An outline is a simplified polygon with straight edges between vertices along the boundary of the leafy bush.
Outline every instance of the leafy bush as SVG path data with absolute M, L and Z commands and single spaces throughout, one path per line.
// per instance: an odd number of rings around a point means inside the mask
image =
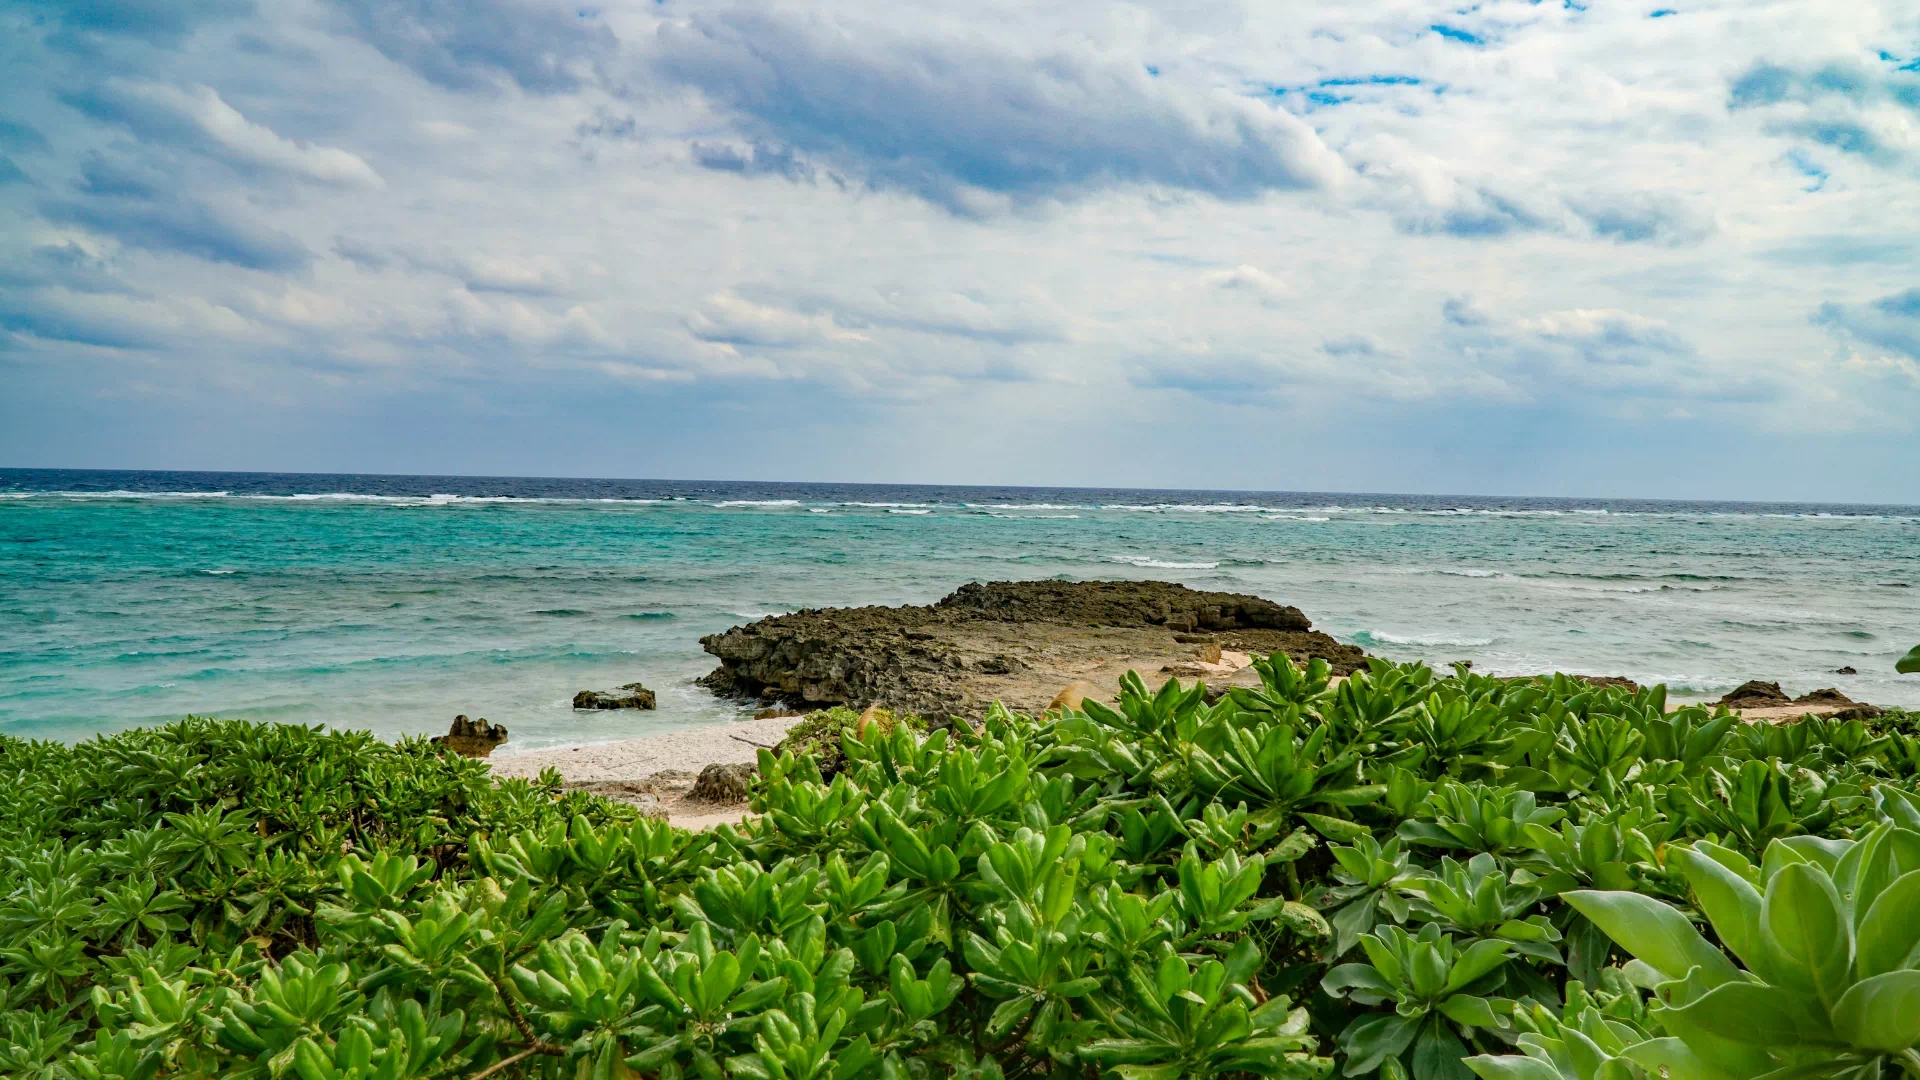
M 750 823 L 693 835 L 543 779 L 496 781 L 482 763 L 355 733 L 196 719 L 69 746 L 0 739 L 0 1073 L 51 1080 L 512 1078 L 876 1078 L 1376 1076 L 1397 1080 L 1920 1076 L 1920 931 L 1909 915 L 1920 896 L 1920 744 L 1905 717 L 1752 727 L 1698 705 L 1667 712 L 1664 694 L 1555 679 L 1523 683 L 1379 662 L 1339 684 L 1277 656 L 1259 664 L 1262 684 L 1207 702 L 1203 688 L 1126 682 L 1120 703 L 1037 719 L 992 709 L 982 730 L 814 724 L 838 739 L 830 778 L 812 755 L 762 752 Z

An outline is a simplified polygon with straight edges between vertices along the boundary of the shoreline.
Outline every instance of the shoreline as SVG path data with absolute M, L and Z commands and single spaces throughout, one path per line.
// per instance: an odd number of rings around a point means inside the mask
M 514 751 L 502 747 L 486 758 L 496 777 L 533 779 L 550 767 L 559 773 L 567 790 L 586 790 L 658 813 L 675 826 L 697 830 L 723 824 L 739 824 L 751 816 L 746 803 L 717 803 L 691 799 L 689 793 L 695 778 L 710 765 L 754 766 L 760 747 L 772 748 L 807 717 L 803 714 L 714 722 L 681 729 L 588 744 Z M 1150 685 L 1176 678 L 1186 682 L 1217 679 L 1222 687 L 1258 685 L 1258 676 L 1247 654 L 1226 652 L 1218 663 L 1174 662 L 1157 672 L 1158 681 L 1141 672 Z M 1729 712 L 1747 722 L 1780 723 L 1833 715 L 1853 705 L 1808 702 L 1776 705 L 1726 706 Z M 1075 682 L 1061 689 L 1063 695 L 1080 687 L 1091 697 L 1111 704 L 1117 701 L 1117 682 L 1100 687 Z M 1670 701 L 1668 711 L 1696 705 L 1719 708 L 1719 701 Z M 1336 686 L 1345 676 L 1334 676 Z

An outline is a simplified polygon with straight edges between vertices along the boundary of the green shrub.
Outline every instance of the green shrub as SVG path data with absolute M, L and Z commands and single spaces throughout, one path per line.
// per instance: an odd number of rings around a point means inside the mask
M 814 759 L 824 777 L 829 779 L 841 769 L 845 759 L 841 749 L 843 736 L 856 731 L 862 714 L 842 706 L 811 712 L 792 726 L 776 750 Z M 885 709 L 874 709 L 872 721 L 882 735 L 890 734 L 898 724 L 904 724 L 916 732 L 925 732 L 929 726 L 920 717 L 910 714 L 897 714 Z
M 1277 657 L 1260 665 L 1262 684 L 1207 703 L 1202 688 L 1126 681 L 1119 705 L 1036 719 L 993 708 L 981 728 L 856 727 L 852 713 L 816 717 L 793 743 L 840 756 L 761 752 L 749 824 L 692 834 L 543 779 L 496 781 L 482 763 L 355 733 L 196 719 L 69 746 L 0 739 L 0 1074 L 62 1080 L 229 1076 L 281 1080 L 965 1077 L 1512 1077 L 1520 1080 L 1920 1075 L 1920 952 L 1909 913 L 1920 896 L 1920 744 L 1903 718 L 1747 726 L 1700 705 L 1667 712 L 1664 694 L 1555 679 L 1522 683 L 1378 662 L 1339 685 Z

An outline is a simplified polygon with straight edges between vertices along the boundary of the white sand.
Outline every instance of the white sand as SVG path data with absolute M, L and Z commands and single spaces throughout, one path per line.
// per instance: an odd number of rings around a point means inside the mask
M 770 746 L 777 744 L 800 718 L 791 716 L 760 720 L 732 721 L 602 744 L 513 753 L 510 742 L 488 758 L 495 775 L 534 778 L 544 767 L 554 767 L 569 781 L 580 783 L 640 780 L 662 770 L 673 769 L 696 773 L 711 763 L 751 763 L 756 761 L 756 748 L 731 736 Z

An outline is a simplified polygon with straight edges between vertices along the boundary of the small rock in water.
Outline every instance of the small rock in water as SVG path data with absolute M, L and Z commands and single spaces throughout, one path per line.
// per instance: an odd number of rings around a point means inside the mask
M 1834 674 L 1847 675 L 1857 675 L 1856 669 L 1851 666 L 1844 666 L 1835 670 Z
M 473 722 L 464 713 L 456 716 L 447 735 L 433 737 L 429 742 L 462 756 L 477 758 L 487 758 L 493 748 L 507 740 L 509 732 L 502 726 L 490 724 L 485 718 Z
M 738 803 L 746 800 L 748 783 L 757 773 L 756 766 L 747 764 L 715 763 L 706 766 L 700 773 L 688 795 L 690 800 L 724 803 Z
M 607 692 L 584 690 L 576 694 L 571 705 L 575 710 L 653 709 L 657 706 L 655 692 L 646 688 L 638 681 Z

